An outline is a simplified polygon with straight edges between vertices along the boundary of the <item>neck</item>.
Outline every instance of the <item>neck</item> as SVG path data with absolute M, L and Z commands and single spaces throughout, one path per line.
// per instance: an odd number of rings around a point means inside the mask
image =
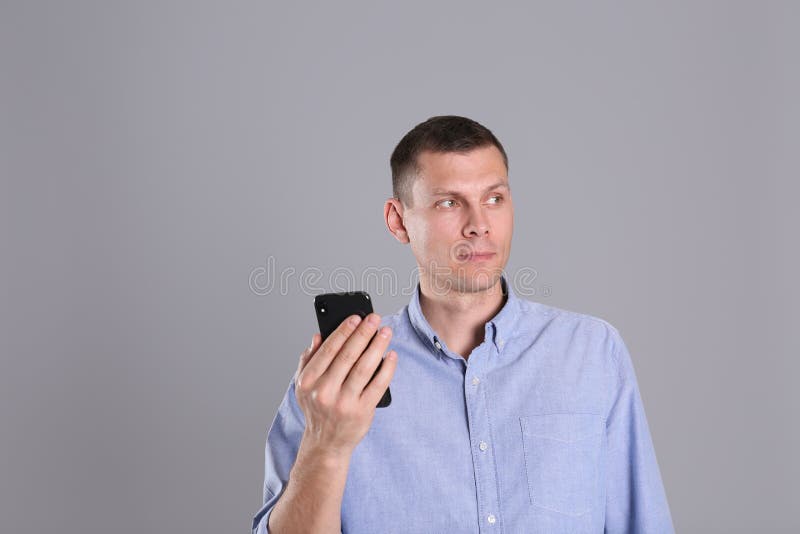
M 444 341 L 450 350 L 459 354 L 466 360 L 473 349 L 484 341 L 485 333 L 485 324 L 495 316 L 503 307 L 507 297 L 503 294 L 501 281 L 499 277 L 490 288 L 474 292 L 465 292 L 452 289 L 445 294 L 431 289 L 434 285 L 430 280 L 423 277 L 420 281 L 420 306 L 423 314 L 430 325 Z

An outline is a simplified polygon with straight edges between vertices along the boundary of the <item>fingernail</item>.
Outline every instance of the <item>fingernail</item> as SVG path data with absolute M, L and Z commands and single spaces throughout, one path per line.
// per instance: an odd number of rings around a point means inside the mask
M 361 321 L 361 317 L 356 315 L 357 316 L 353 316 L 350 320 L 350 324 L 354 326 L 358 325 Z
M 384 337 L 385 338 L 389 336 L 391 331 L 392 330 L 388 327 L 383 327 L 380 331 L 380 336 Z

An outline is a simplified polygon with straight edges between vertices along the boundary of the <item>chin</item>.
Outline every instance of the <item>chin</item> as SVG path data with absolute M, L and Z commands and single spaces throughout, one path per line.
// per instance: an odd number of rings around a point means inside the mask
M 458 267 L 455 275 L 454 285 L 459 291 L 466 292 L 479 292 L 488 290 L 498 284 L 502 275 L 502 267 L 498 266 L 472 266 L 468 265 Z

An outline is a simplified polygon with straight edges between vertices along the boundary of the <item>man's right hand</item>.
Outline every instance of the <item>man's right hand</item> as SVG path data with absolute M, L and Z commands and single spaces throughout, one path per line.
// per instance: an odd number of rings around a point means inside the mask
M 305 416 L 306 426 L 302 442 L 312 450 L 340 457 L 349 457 L 368 431 L 373 419 L 377 405 L 390 383 L 397 365 L 396 351 L 390 351 L 379 372 L 374 374 L 390 341 L 392 333 L 390 328 L 386 326 L 370 341 L 380 324 L 380 316 L 372 312 L 362 321 L 358 315 L 353 315 L 344 321 L 322 342 L 320 333 L 314 334 L 311 345 L 302 353 L 295 378 L 295 389 L 297 400 Z

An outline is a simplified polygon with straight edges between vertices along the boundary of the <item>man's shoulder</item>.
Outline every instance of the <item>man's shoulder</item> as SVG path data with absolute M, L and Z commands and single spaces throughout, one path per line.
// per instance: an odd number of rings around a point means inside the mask
M 523 298 L 519 298 L 519 316 L 524 326 L 525 323 L 532 324 L 538 322 L 543 324 L 547 327 L 561 330 L 586 337 L 592 337 L 599 340 L 603 339 L 616 346 L 621 340 L 621 335 L 617 327 L 607 319 L 596 315 Z
M 612 330 L 618 332 L 616 326 L 606 319 L 597 315 L 557 306 L 520 297 L 519 300 L 521 316 L 539 316 L 587 328 L 604 329 Z

